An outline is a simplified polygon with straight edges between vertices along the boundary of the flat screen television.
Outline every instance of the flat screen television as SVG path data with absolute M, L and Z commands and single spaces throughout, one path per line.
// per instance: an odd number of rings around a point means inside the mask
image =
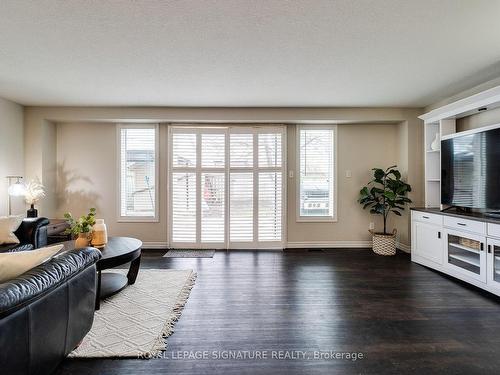
M 441 141 L 441 204 L 459 207 L 492 210 L 500 210 L 500 126 L 486 130 L 454 135 Z

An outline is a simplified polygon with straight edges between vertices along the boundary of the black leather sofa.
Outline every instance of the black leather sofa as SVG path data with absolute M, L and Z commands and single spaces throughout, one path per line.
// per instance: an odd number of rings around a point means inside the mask
M 68 251 L 58 256 L 12 280 L 0 284 L 0 373 L 4 375 L 17 374 L 49 374 L 55 370 L 58 365 L 80 342 L 90 329 L 93 322 L 96 293 L 96 263 L 101 256 L 100 250 L 90 248 Z
M 17 244 L 12 244 L 0 245 L 0 252 L 8 252 L 30 250 L 45 246 L 47 245 L 47 226 L 49 223 L 49 219 L 42 217 L 36 218 L 25 218 L 18 229 L 14 233 L 21 243 Z

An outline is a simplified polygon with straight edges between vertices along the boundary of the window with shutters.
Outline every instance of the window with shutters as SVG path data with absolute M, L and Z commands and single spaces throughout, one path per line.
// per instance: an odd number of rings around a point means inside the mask
M 170 232 L 171 246 L 181 247 L 254 248 L 263 247 L 280 247 L 283 240 L 283 175 L 284 171 L 283 150 L 283 141 L 284 127 L 268 126 L 225 126 L 203 127 L 171 126 L 170 131 Z
M 297 221 L 336 221 L 336 162 L 335 158 L 336 152 L 336 125 L 330 125 L 321 126 L 311 125 L 304 125 L 298 127 L 297 138 L 297 150 L 299 175 L 297 181 L 297 189 L 298 193 L 297 200 Z
M 158 193 L 156 184 L 158 179 L 157 167 L 158 153 L 158 125 L 144 124 L 135 124 L 131 125 L 118 125 L 117 129 L 118 135 L 119 185 L 119 221 L 158 221 L 157 209 Z

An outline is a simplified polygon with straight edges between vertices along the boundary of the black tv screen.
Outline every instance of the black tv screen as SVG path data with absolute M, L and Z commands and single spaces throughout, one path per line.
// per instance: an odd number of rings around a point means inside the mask
M 441 203 L 447 205 L 470 208 L 500 210 L 500 127 L 470 134 L 460 135 L 441 141 Z

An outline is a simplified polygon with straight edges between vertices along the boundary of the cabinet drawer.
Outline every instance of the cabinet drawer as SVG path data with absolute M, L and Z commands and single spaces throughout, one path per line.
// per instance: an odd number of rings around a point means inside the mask
M 442 225 L 443 223 L 443 216 L 434 214 L 430 214 L 425 212 L 415 211 L 412 212 L 413 215 L 412 218 L 416 221 L 424 222 L 438 225 Z
M 488 223 L 487 226 L 487 232 L 489 236 L 498 237 L 500 238 L 500 224 L 496 224 Z
M 444 218 L 444 225 L 451 228 L 460 230 L 464 230 L 480 234 L 486 234 L 486 223 L 477 221 L 459 218 L 446 216 Z

